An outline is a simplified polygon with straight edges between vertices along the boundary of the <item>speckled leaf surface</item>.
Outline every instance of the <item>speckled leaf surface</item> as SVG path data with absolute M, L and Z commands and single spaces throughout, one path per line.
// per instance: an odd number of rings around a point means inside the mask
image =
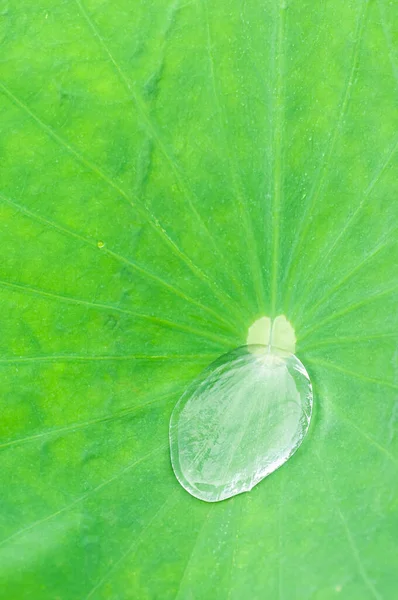
M 85 0 L 1 1 L 0 277 L 0 597 L 7 600 L 174 599 L 395 600 L 397 592 L 398 482 L 398 351 L 397 48 L 398 10 L 389 0 L 324 1 L 210 0 Z M 194 499 L 178 485 L 169 463 L 168 426 L 173 406 L 194 377 L 216 357 L 245 343 L 248 329 L 258 317 L 284 313 L 296 330 L 298 355 L 313 380 L 315 417 L 303 446 L 289 462 L 248 493 L 213 506 Z

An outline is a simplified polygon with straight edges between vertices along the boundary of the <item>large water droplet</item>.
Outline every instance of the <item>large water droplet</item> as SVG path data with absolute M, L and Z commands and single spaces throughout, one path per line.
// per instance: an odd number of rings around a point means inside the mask
M 264 478 L 283 464 L 299 447 L 308 429 L 312 411 L 312 388 L 308 374 L 302 363 L 291 353 L 264 346 L 244 346 L 226 354 L 209 366 L 188 388 L 175 407 L 170 420 L 170 441 L 172 465 L 177 479 L 190 494 L 204 501 L 216 502 L 250 490 Z

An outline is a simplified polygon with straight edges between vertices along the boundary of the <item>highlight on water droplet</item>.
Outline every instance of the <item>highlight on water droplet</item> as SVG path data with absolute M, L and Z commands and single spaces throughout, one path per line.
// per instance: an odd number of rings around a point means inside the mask
M 208 502 L 217 502 L 250 490 L 268 475 L 285 463 L 300 446 L 308 430 L 311 418 L 313 399 L 311 382 L 305 367 L 293 353 L 269 345 L 244 346 L 226 354 L 205 369 L 202 373 L 188 388 L 174 408 L 170 422 L 170 445 L 172 466 L 179 483 L 193 496 Z

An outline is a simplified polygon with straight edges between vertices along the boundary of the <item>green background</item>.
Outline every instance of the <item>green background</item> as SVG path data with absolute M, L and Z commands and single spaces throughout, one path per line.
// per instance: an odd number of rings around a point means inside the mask
M 394 600 L 397 596 L 398 514 L 398 350 L 397 51 L 398 9 L 388 0 L 180 0 L 21 0 L 1 0 L 0 285 L 0 597 L 7 600 L 148 599 Z M 215 505 L 192 499 L 176 482 L 169 461 L 168 424 L 172 408 L 190 381 L 214 358 L 245 343 L 248 327 L 261 315 L 285 314 L 296 330 L 298 354 L 314 383 L 315 415 L 304 445 L 288 463 L 248 493 Z

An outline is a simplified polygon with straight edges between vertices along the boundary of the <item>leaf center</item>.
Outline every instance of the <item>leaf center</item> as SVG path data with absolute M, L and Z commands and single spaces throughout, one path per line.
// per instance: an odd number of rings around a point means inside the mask
M 256 320 L 248 329 L 247 342 L 247 346 L 255 345 L 272 346 L 288 352 L 295 353 L 296 342 L 296 338 L 294 330 L 291 324 L 284 315 L 279 315 L 272 321 L 270 317 L 264 316 Z

